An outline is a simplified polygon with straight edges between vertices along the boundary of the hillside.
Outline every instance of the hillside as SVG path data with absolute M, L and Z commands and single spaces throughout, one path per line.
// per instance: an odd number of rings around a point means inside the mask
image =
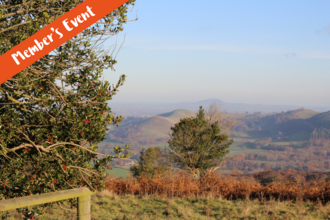
M 179 122 L 180 118 L 183 118 L 196 115 L 196 112 L 191 111 L 189 110 L 181 109 L 177 109 L 177 110 L 170 112 L 158 115 L 159 116 L 167 118 L 175 122 L 175 123 Z
M 323 139 L 330 140 L 330 111 L 328 112 L 327 112 L 316 115 L 308 120 L 313 125 L 314 129 L 312 134 L 311 137 L 312 140 L 318 140 Z
M 153 139 L 168 137 L 168 134 L 170 130 L 170 127 L 174 125 L 175 123 L 176 122 L 168 118 L 160 116 L 155 116 L 150 118 L 149 118 L 140 124 L 139 127 L 142 131 L 142 135 L 148 138 L 155 138 Z
M 312 125 L 311 120 L 315 121 L 311 118 L 324 113 L 320 113 L 313 110 L 305 109 L 299 109 L 291 111 L 283 112 L 276 114 L 265 115 L 259 114 L 247 115 L 243 118 L 239 119 L 248 127 L 245 132 L 246 136 L 259 137 L 278 137 L 279 132 L 285 135 L 289 141 L 305 140 L 309 140 L 309 135 L 313 132 L 314 128 L 313 123 Z M 299 137 L 297 140 L 297 135 Z M 292 137 L 292 139 L 289 138 Z
M 329 128 L 330 128 L 330 111 L 322 113 L 321 113 L 314 116 L 310 118 L 309 122 L 315 126 L 316 127 L 322 128 L 320 127 Z
M 307 109 L 297 109 L 299 110 L 295 110 L 287 112 L 288 118 L 293 119 L 307 119 L 312 117 L 318 114 L 319 114 L 321 113 L 313 110 Z
M 166 113 L 154 116 L 146 119 L 140 122 L 134 124 L 133 122 L 132 126 L 137 125 L 140 129 L 145 137 L 157 139 L 158 138 L 167 138 L 170 131 L 170 128 L 182 118 L 186 117 L 190 115 L 194 115 L 197 114 L 193 112 L 188 110 L 182 109 L 178 109 L 171 112 Z
M 190 115 L 195 115 L 195 113 L 191 111 L 183 109 L 178 109 L 171 112 L 165 113 L 148 118 L 146 118 L 136 121 L 132 121 L 124 124 L 118 128 L 113 129 L 108 135 L 111 140 L 118 142 L 125 142 L 132 145 L 139 146 L 151 145 L 159 143 L 166 143 L 169 137 L 170 128 L 182 118 L 186 117 Z
M 251 114 L 236 114 L 237 123 L 231 128 L 236 132 L 232 136 L 234 142 L 229 148 L 230 153 L 227 155 L 235 160 L 229 160 L 221 167 L 221 172 L 226 173 L 230 173 L 238 171 L 242 173 L 248 173 L 270 169 L 274 170 L 289 169 L 294 169 L 304 171 L 330 171 L 330 112 L 321 113 L 308 109 L 298 109 L 296 110 L 278 113 L 266 114 L 257 113 Z M 118 128 L 114 128 L 108 135 L 108 140 L 112 145 L 103 144 L 112 148 L 114 145 L 127 143 L 133 146 L 134 152 L 138 153 L 142 147 L 159 146 L 163 147 L 167 145 L 170 129 L 179 119 L 190 115 L 194 115 L 194 112 L 183 109 L 176 110 L 147 118 L 140 118 L 128 117 L 126 121 Z M 111 153 L 111 150 L 103 148 L 106 150 Z

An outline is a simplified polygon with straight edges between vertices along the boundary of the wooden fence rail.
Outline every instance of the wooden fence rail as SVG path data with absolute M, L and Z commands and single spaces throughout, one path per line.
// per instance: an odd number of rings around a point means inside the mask
M 88 189 L 88 188 L 84 187 L 80 188 L 55 192 L 29 196 L 22 197 L 4 200 L 0 200 L 0 211 L 6 211 L 29 206 L 41 205 L 41 204 L 59 201 L 68 199 L 73 198 L 78 198 L 78 206 L 77 219 L 82 220 L 91 220 L 90 208 L 91 210 L 91 194 L 95 194 Z

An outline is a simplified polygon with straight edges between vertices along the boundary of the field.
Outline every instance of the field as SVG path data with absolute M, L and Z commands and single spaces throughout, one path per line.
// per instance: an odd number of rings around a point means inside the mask
M 235 200 L 231 201 L 219 198 L 206 197 L 202 196 L 197 197 L 177 198 L 167 198 L 156 196 L 139 196 L 127 195 L 119 196 L 111 192 L 105 190 L 92 196 L 91 207 L 91 212 L 92 220 L 166 220 L 170 219 L 177 220 L 212 220 L 221 219 L 225 220 L 234 219 L 259 219 L 257 220 L 281 219 L 318 220 L 329 219 L 330 213 L 330 205 L 325 205 L 315 204 L 308 202 L 281 202 L 273 200 L 269 201 L 261 202 L 257 200 Z M 33 219 L 40 220 L 76 219 L 76 209 L 70 210 L 64 210 L 55 205 L 43 216 L 39 216 Z M 21 215 L 12 210 L 11 216 L 3 219 L 10 220 L 21 219 Z
M 267 219 L 327 219 L 330 215 L 330 205 L 317 205 L 310 203 L 296 203 L 271 201 L 261 202 L 257 200 L 249 201 L 244 201 L 240 200 L 234 201 L 230 201 L 219 198 L 205 197 L 171 198 L 168 199 L 155 196 L 135 196 L 131 195 L 119 196 L 110 192 L 105 191 L 92 197 L 92 213 L 93 219 L 103 220 L 110 219 L 114 219 L 118 220 L 123 219 L 157 219 L 190 220 L 235 219 L 256 219 L 260 220 Z
M 116 177 L 127 177 L 127 175 L 129 172 L 129 170 L 125 169 L 115 168 L 113 168 L 106 173 L 110 175 L 111 175 L 111 174 L 115 176 Z

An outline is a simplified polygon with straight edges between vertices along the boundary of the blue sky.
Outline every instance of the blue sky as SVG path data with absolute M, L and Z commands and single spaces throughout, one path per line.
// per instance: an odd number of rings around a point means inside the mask
M 233 103 L 297 105 L 306 107 L 311 106 L 319 106 L 330 107 L 330 1 L 279 0 L 265 1 L 231 1 L 209 0 L 205 1 L 195 0 L 168 0 L 164 1 L 148 0 L 137 0 L 135 9 L 129 17 L 134 18 L 138 7 L 138 21 L 127 23 L 117 40 L 121 42 L 126 33 L 126 40 L 117 57 L 118 63 L 115 67 L 115 72 L 109 70 L 105 71 L 105 78 L 114 84 L 122 73 L 127 75 L 127 81 L 112 100 L 126 102 L 172 102 L 195 101 L 214 98 Z M 110 46 L 110 41 L 104 46 Z

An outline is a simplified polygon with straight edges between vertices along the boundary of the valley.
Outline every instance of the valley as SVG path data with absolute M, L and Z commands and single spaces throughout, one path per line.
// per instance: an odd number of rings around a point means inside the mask
M 231 129 L 234 142 L 229 148 L 230 152 L 221 168 L 216 172 L 221 173 L 240 173 L 244 174 L 263 171 L 269 169 L 276 170 L 294 169 L 300 171 L 316 171 L 325 172 L 330 170 L 330 112 L 319 112 L 312 110 L 300 108 L 300 109 L 284 112 L 263 114 L 259 112 L 251 114 L 247 113 L 243 114 L 230 114 L 237 120 Z M 130 116 L 125 118 L 122 124 L 118 127 L 112 127 L 107 134 L 107 140 L 99 144 L 100 150 L 103 153 L 110 154 L 114 146 L 127 144 L 131 145 L 136 156 L 131 159 L 136 163 L 141 148 L 146 148 L 156 146 L 167 147 L 167 142 L 169 138 L 170 127 L 179 122 L 180 118 L 192 116 L 196 113 L 192 111 L 183 109 L 178 109 L 173 111 L 161 114 L 151 117 L 136 117 Z M 115 171 L 109 171 L 110 174 L 125 176 L 128 172 L 129 166 L 125 167 L 114 162 Z M 121 169 L 123 174 L 119 174 Z

